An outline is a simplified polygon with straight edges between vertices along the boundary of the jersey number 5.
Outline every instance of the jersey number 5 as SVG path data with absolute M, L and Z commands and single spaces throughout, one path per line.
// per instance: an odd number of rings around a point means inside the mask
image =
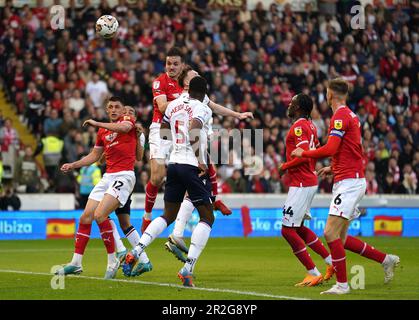
M 178 120 L 176 120 L 175 123 L 176 141 L 177 144 L 181 144 L 185 143 L 185 135 L 181 128 L 178 128 L 184 126 L 184 121 Z

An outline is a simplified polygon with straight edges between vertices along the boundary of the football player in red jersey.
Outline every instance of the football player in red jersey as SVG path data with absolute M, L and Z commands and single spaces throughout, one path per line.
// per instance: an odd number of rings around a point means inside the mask
M 311 230 L 304 225 L 304 219 L 311 219 L 310 212 L 311 204 L 318 187 L 317 175 L 315 173 L 315 167 L 316 161 L 312 159 L 291 158 L 291 152 L 295 149 L 299 147 L 305 150 L 315 149 L 318 145 L 317 131 L 314 125 L 310 120 L 310 116 L 313 108 L 313 103 L 311 97 L 303 93 L 293 96 L 288 109 L 288 116 L 292 119 L 293 123 L 286 137 L 286 157 L 287 161 L 279 166 L 279 171 L 281 175 L 287 171 L 290 180 L 288 196 L 284 204 L 282 226 L 282 234 L 284 238 L 290 245 L 295 255 L 307 270 L 307 274 L 301 283 L 296 284 L 296 286 L 315 286 L 320 284 L 325 280 L 329 280 L 334 274 L 331 257 L 321 241 Z M 306 249 L 306 244 L 326 261 L 327 267 L 324 278 L 315 265 Z
M 347 235 L 348 228 L 351 220 L 360 216 L 357 207 L 366 192 L 366 182 L 364 176 L 363 155 L 360 124 L 358 117 L 346 106 L 346 101 L 349 87 L 347 82 L 342 79 L 335 79 L 330 81 L 327 90 L 327 101 L 333 112 L 329 130 L 329 137 L 326 145 L 315 150 L 305 150 L 299 147 L 293 151 L 291 156 L 306 158 L 319 158 L 332 157 L 332 165 L 319 170 L 319 175 L 334 174 L 333 197 L 329 210 L 329 215 L 324 232 L 325 238 L 328 243 L 332 257 L 332 262 L 336 272 L 337 282 L 333 287 L 321 294 L 345 294 L 350 292 L 347 280 L 345 248 L 382 264 L 385 273 L 384 282 L 388 283 L 394 276 L 394 270 L 400 261 L 398 256 L 381 252 L 364 242 L 354 237 Z
M 83 213 L 80 218 L 75 244 L 75 250 L 72 261 L 57 272 L 57 274 L 78 274 L 82 272 L 82 258 L 89 239 L 93 220 L 97 222 L 105 246 L 108 254 L 108 263 L 104 279 L 111 279 L 115 277 L 120 264 L 115 254 L 115 245 L 112 227 L 108 217 L 116 209 L 124 206 L 133 190 L 135 183 L 134 165 L 136 157 L 136 150 L 137 138 L 134 118 L 125 114 L 125 108 L 120 98 L 112 96 L 107 103 L 106 110 L 111 120 L 118 119 L 113 123 L 98 122 L 91 119 L 84 122 L 83 126 L 90 125 L 99 128 L 95 147 L 87 156 L 76 162 L 63 164 L 61 170 L 65 173 L 84 166 L 88 166 L 99 160 L 104 152 L 106 159 L 106 172 L 101 180 L 90 193 L 89 198 Z
M 149 131 L 150 159 L 151 175 L 150 180 L 147 184 L 145 190 L 146 195 L 145 202 L 145 211 L 141 228 L 142 234 L 152 220 L 152 210 L 160 187 L 166 174 L 165 160 L 168 158 L 171 145 L 170 141 L 161 140 L 159 132 L 163 115 L 169 103 L 180 96 L 183 90 L 177 81 L 184 67 L 183 55 L 181 49 L 174 47 L 168 51 L 166 59 L 166 72 L 162 74 L 154 80 L 152 85 L 153 95 L 153 119 Z M 215 113 L 224 116 L 232 116 L 241 120 L 254 116 L 250 113 L 238 113 L 217 104 L 209 100 L 208 105 Z M 209 171 L 210 179 L 213 189 L 213 193 L 217 195 L 217 185 L 215 168 L 210 166 Z M 219 210 L 224 214 L 232 213 L 220 199 L 215 204 L 215 210 Z

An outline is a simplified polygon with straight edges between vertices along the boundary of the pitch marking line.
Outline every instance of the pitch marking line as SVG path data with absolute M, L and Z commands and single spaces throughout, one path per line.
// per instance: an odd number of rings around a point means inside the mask
M 183 289 L 192 290 L 212 292 L 229 293 L 240 295 L 254 296 L 270 298 L 278 299 L 297 300 L 310 300 L 312 299 L 305 298 L 277 295 L 248 291 L 243 291 L 228 289 L 213 288 L 195 287 L 190 288 L 179 285 L 167 283 L 152 282 L 136 280 L 118 279 L 106 280 L 102 278 L 78 275 L 71 275 L 66 277 L 87 279 L 94 280 L 111 281 L 115 282 L 134 283 L 147 285 L 151 285 L 163 287 L 167 287 Z M 15 270 L 10 270 L 0 269 L 0 273 L 5 273 L 26 274 L 31 275 L 54 276 L 53 274 L 47 273 L 25 271 Z

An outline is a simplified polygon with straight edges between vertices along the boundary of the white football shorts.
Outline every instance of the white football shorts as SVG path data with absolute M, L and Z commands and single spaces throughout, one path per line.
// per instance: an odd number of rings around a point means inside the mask
M 287 198 L 284 205 L 282 224 L 288 227 L 300 227 L 305 219 L 311 219 L 310 210 L 313 199 L 317 191 L 318 187 L 316 186 L 312 186 L 308 187 L 290 187 Z
M 170 154 L 170 150 L 172 145 L 172 141 L 168 140 L 162 140 L 160 137 L 160 128 L 161 124 L 159 123 L 154 122 L 150 125 L 149 132 L 149 137 L 150 155 L 150 159 L 163 159 L 165 160 L 169 158 Z
M 334 184 L 332 192 L 333 196 L 330 206 L 329 211 L 329 215 L 338 216 L 342 217 L 346 219 L 351 220 L 355 219 L 360 216 L 360 212 L 357 208 L 359 203 L 365 194 L 366 190 L 366 182 L 365 178 L 358 178 L 354 179 L 345 179 L 338 182 Z
M 135 175 L 133 171 L 121 171 L 116 173 L 105 173 L 102 178 L 99 182 L 90 193 L 89 198 L 96 201 L 100 202 L 104 197 L 105 193 L 109 194 L 115 198 L 120 202 L 120 207 L 124 206 L 133 190 L 136 180 Z

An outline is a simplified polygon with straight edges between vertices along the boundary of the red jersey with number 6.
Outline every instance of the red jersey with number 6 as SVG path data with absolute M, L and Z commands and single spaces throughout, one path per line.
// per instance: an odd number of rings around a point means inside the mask
M 177 81 L 169 77 L 167 73 L 163 73 L 153 81 L 152 87 L 153 97 L 153 117 L 152 122 L 161 123 L 163 115 L 159 109 L 155 99 L 160 96 L 165 96 L 168 102 L 172 101 L 179 97 L 183 90 L 180 86 Z
M 316 128 L 310 119 L 300 118 L 292 125 L 286 137 L 286 158 L 287 162 L 292 160 L 291 155 L 292 151 L 299 147 L 308 146 L 308 149 L 314 149 L 319 145 Z M 314 186 L 318 184 L 317 176 L 315 172 L 316 159 L 309 159 L 309 161 L 298 166 L 287 170 L 290 180 L 289 187 L 305 187 Z
M 133 171 L 136 158 L 136 150 L 137 138 L 134 118 L 130 116 L 125 115 L 118 119 L 117 123 L 128 122 L 132 127 L 128 133 L 119 133 L 102 128 L 99 129 L 96 141 L 95 148 L 104 148 L 104 150 L 106 161 L 106 173 L 113 173 L 123 171 Z
M 364 178 L 363 151 L 361 137 L 361 133 L 360 122 L 357 116 L 346 106 L 341 106 L 336 111 L 332 117 L 330 123 L 329 132 L 329 136 L 336 136 L 342 139 L 341 143 L 337 152 L 332 157 L 332 165 L 331 167 L 334 174 L 334 183 L 345 179 L 358 178 Z

